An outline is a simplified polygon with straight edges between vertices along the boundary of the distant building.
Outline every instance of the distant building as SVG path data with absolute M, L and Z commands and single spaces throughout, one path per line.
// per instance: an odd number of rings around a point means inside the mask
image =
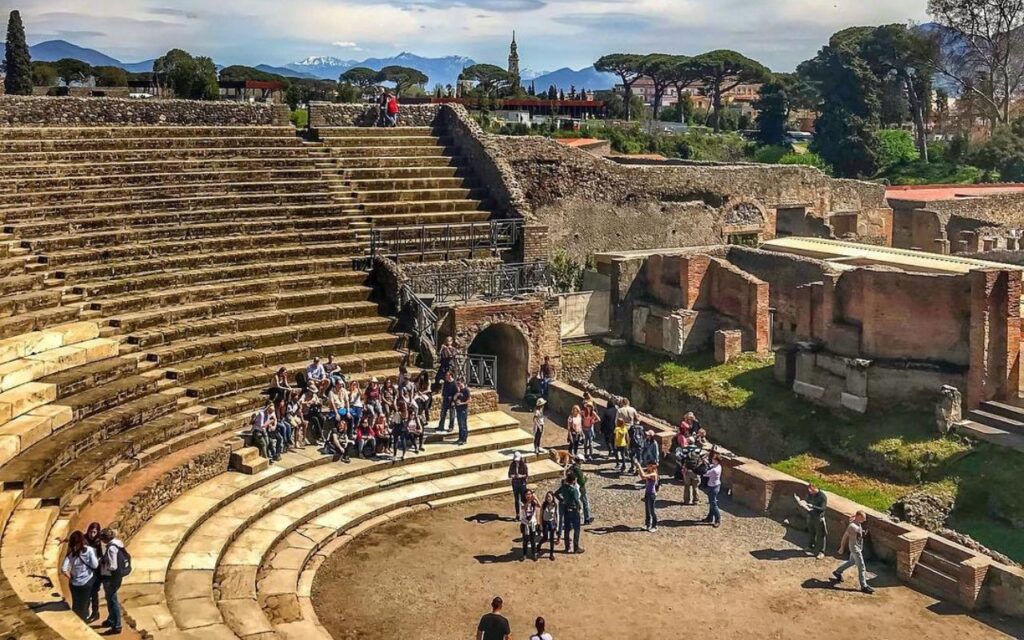
M 757 98 L 761 87 L 761 83 L 743 83 L 723 93 L 722 99 L 724 106 L 736 109 L 741 113 L 752 117 L 757 114 L 752 105 Z M 655 98 L 655 84 L 649 77 L 642 76 L 632 84 L 632 94 L 639 97 L 647 107 L 653 107 Z M 689 95 L 696 111 L 706 111 L 710 109 L 712 98 L 706 94 L 703 86 L 699 84 L 692 84 L 683 88 L 682 95 Z M 660 108 L 672 107 L 680 101 L 680 92 L 673 86 L 667 86 L 661 97 Z M 623 85 L 619 84 L 614 87 L 614 91 L 620 95 L 626 93 Z
M 513 77 L 513 86 L 518 87 L 520 84 L 520 61 L 515 36 L 515 32 L 514 30 L 510 47 L 510 51 L 508 59 L 508 73 Z

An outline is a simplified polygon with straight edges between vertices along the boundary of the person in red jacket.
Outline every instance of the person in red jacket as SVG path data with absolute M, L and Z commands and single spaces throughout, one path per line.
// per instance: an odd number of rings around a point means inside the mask
M 396 127 L 398 122 L 399 108 L 397 97 L 394 95 L 389 93 L 386 109 L 386 115 L 388 126 L 392 127 Z

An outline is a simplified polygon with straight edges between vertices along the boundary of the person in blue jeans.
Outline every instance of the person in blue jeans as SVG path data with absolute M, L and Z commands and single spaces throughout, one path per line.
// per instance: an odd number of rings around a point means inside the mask
M 461 379 L 456 382 L 456 393 L 454 397 L 454 410 L 458 426 L 458 436 L 457 445 L 463 445 L 467 443 L 468 437 L 468 412 L 471 392 L 464 380 Z
M 108 635 L 120 634 L 122 627 L 122 612 L 118 594 L 122 582 L 123 568 L 119 566 L 119 551 L 124 548 L 124 543 L 118 538 L 112 529 L 107 528 L 102 530 L 100 537 L 101 542 L 106 546 L 100 561 L 100 568 L 101 582 L 105 595 L 108 612 L 108 618 L 103 622 L 103 626 L 110 629 Z
M 657 464 L 650 464 L 639 471 L 640 478 L 644 481 L 645 485 L 644 499 L 645 511 L 645 530 L 652 532 L 657 532 L 658 520 L 656 510 L 657 487 L 659 478 Z
M 718 453 L 711 453 L 710 465 L 703 475 L 707 480 L 706 490 L 709 501 L 709 512 L 704 521 L 711 524 L 716 528 L 720 526 L 721 522 L 721 516 L 718 504 L 718 498 L 721 487 L 721 479 L 722 469 L 720 461 L 720 457 Z
M 583 553 L 580 543 L 581 522 L 580 515 L 583 506 L 575 474 L 571 472 L 566 475 L 566 479 L 555 495 L 563 508 L 563 528 L 566 553 Z M 570 533 L 572 533 L 572 543 L 570 547 Z
M 445 374 L 442 386 L 442 402 L 437 430 L 440 431 L 453 431 L 456 418 L 454 407 L 455 396 L 458 391 L 457 385 L 450 371 Z

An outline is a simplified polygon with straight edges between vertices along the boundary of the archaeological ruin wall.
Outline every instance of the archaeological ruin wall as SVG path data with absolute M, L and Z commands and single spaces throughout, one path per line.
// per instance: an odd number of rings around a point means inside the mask
M 22 126 L 26 127 L 53 126 L 81 127 L 90 126 L 152 126 L 169 125 L 204 126 L 285 126 L 289 124 L 290 111 L 286 105 L 224 101 L 98 98 L 1 96 L 0 101 L 0 126 Z

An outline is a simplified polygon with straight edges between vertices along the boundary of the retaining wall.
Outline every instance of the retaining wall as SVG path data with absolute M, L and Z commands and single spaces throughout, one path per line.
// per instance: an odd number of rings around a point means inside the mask
M 287 105 L 225 101 L 209 101 L 146 99 L 0 96 L 0 126 L 40 127 L 49 126 L 142 126 L 165 125 L 202 126 L 238 126 L 271 125 L 284 126 L 288 124 L 290 112 Z

